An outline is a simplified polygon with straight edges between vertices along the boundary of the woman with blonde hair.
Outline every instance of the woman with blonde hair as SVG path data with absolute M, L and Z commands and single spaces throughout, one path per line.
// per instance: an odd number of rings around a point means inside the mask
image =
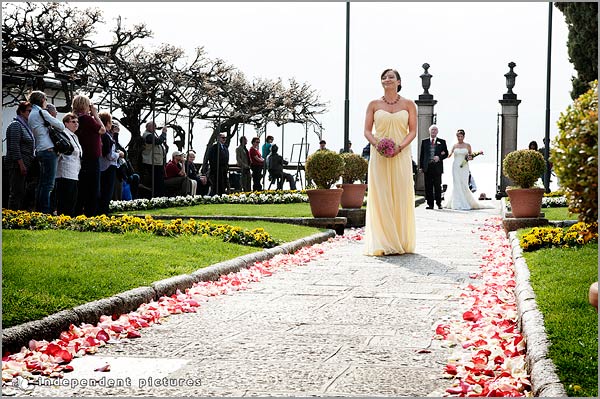
M 87 96 L 83 95 L 76 95 L 72 102 L 73 113 L 77 115 L 79 123 L 76 133 L 82 149 L 81 168 L 79 176 L 79 194 L 77 199 L 76 214 L 84 213 L 88 217 L 97 215 L 98 200 L 100 192 L 100 158 L 102 154 L 102 150 L 101 135 L 105 134 L 105 128 L 99 116 L 96 108 Z

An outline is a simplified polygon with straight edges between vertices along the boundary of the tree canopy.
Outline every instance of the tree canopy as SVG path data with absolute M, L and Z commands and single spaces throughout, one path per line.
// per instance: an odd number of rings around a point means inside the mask
M 73 96 L 79 93 L 100 98 L 101 104 L 110 106 L 110 111 L 120 110 L 123 115 L 121 122 L 131 133 L 130 152 L 135 161 L 141 142 L 140 126 L 145 121 L 158 118 L 166 124 L 176 124 L 177 118 L 186 117 L 190 120 L 190 131 L 195 119 L 212 121 L 214 127 L 211 137 L 207 138 L 207 145 L 213 141 L 218 131 L 227 132 L 229 141 L 242 124 L 252 124 L 260 131 L 268 124 L 302 123 L 320 127 L 317 116 L 326 112 L 326 106 L 308 83 L 300 83 L 291 77 L 286 85 L 281 78 L 276 79 L 256 78 L 249 81 L 243 73 L 223 60 L 209 58 L 202 47 L 196 49 L 190 60 L 181 48 L 170 44 L 164 44 L 154 49 L 146 49 L 143 40 L 153 35 L 144 23 L 125 28 L 120 17 L 111 31 L 113 38 L 109 43 L 94 43 L 91 35 L 105 25 L 102 14 L 99 9 L 80 9 L 64 3 L 3 3 L 3 72 L 3 106 L 14 105 L 32 90 L 45 90 L 49 88 L 63 93 L 67 104 L 58 111 L 69 112 Z
M 567 47 L 570 61 L 573 64 L 578 76 L 572 78 L 573 89 L 570 96 L 575 99 L 590 89 L 590 83 L 598 78 L 598 2 L 555 2 L 555 6 L 564 14 L 569 30 Z

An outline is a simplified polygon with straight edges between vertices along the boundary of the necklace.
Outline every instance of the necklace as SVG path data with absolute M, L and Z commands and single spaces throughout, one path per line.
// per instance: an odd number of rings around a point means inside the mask
M 385 97 L 386 96 L 382 96 L 382 100 L 387 104 L 389 105 L 393 105 L 397 103 L 398 103 L 399 99 L 400 101 L 400 97 L 398 94 L 396 98 L 394 101 L 390 102 L 388 102 Z

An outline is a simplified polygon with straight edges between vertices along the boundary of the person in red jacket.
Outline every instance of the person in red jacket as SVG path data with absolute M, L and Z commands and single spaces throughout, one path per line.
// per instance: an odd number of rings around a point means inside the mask
M 191 179 L 187 177 L 183 163 L 183 153 L 179 151 L 174 151 L 172 154 L 172 159 L 165 165 L 165 185 L 167 193 L 173 193 L 176 195 L 186 196 L 190 192 L 195 194 L 196 188 Z
M 253 191 L 262 191 L 262 174 L 265 160 L 261 155 L 259 148 L 260 140 L 258 137 L 254 137 L 251 142 L 252 146 L 249 150 L 250 162 L 252 172 L 253 184 Z

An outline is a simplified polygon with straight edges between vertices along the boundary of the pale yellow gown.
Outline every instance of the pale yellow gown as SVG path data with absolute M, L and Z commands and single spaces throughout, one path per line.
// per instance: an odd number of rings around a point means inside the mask
M 411 149 L 409 145 L 396 156 L 391 158 L 387 158 L 379 154 L 374 146 L 371 147 L 368 175 L 368 186 L 365 237 L 365 254 L 377 256 L 393 254 L 414 253 L 416 241 L 415 208 L 415 200 L 412 169 Z M 377 110 L 374 115 L 375 133 L 376 138 L 390 138 L 397 144 L 401 143 L 408 133 L 408 111 L 402 110 L 394 113 L 390 113 L 384 110 Z

